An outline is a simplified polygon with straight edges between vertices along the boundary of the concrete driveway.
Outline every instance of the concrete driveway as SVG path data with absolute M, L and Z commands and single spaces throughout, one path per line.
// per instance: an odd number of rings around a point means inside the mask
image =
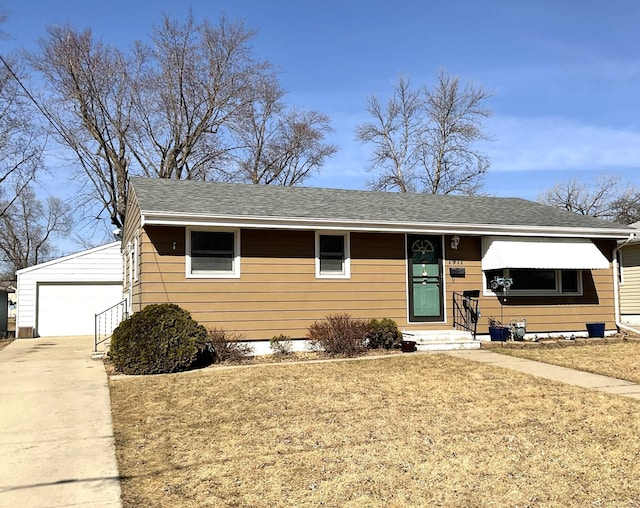
M 111 418 L 107 377 L 101 361 L 91 359 L 93 337 L 54 337 L 56 338 L 18 339 L 0 352 L 0 507 L 120 507 L 120 488 Z

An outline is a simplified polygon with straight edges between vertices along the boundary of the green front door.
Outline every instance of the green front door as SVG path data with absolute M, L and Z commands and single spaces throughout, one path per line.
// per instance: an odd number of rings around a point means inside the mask
M 407 235 L 407 251 L 409 270 L 408 278 L 409 286 L 409 295 L 410 321 L 443 321 L 443 309 L 442 248 L 441 237 L 435 236 Z

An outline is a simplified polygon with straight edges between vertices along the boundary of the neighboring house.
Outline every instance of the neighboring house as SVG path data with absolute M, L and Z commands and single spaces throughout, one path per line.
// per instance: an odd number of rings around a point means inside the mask
M 12 327 L 10 326 L 11 308 L 11 303 L 14 297 L 15 289 L 12 282 L 0 281 L 0 338 L 4 338 L 11 337 Z
M 17 271 L 17 301 L 16 322 L 17 336 L 21 338 L 43 336 L 94 335 L 95 314 L 104 310 L 122 300 L 122 286 L 123 270 L 120 249 L 120 242 L 114 242 Z
M 585 322 L 605 322 L 607 331 L 616 330 L 613 257 L 618 240 L 630 237 L 630 228 L 517 198 L 422 195 L 312 188 L 296 188 L 132 178 L 122 243 L 126 262 L 124 288 L 134 312 L 149 304 L 171 302 L 188 310 L 196 320 L 208 327 L 217 326 L 241 334 L 249 340 L 267 340 L 280 333 L 294 338 L 304 338 L 310 325 L 332 313 L 347 313 L 355 318 L 393 318 L 405 332 L 446 334 L 454 328 L 454 294 L 478 294 L 481 314 L 477 332 L 488 334 L 488 318 L 526 319 L 528 334 L 585 333 Z M 491 281 L 496 276 L 513 278 L 513 284 L 506 295 L 490 289 Z
M 620 315 L 620 320 L 625 324 L 633 327 L 637 329 L 640 328 L 640 237 L 637 237 L 629 241 L 621 242 L 620 246 L 619 255 L 620 270 L 619 275 Z M 640 236 L 640 221 L 631 225 L 636 231 L 636 233 Z

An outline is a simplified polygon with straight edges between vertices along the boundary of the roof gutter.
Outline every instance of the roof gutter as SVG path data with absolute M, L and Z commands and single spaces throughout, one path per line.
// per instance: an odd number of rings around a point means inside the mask
M 632 232 L 624 242 L 614 248 L 612 256 L 613 264 L 614 299 L 615 320 L 615 324 L 618 329 L 621 329 L 640 335 L 640 330 L 629 326 L 621 322 L 620 300 L 619 291 L 619 278 L 618 276 L 620 268 L 618 265 L 618 252 L 626 245 L 635 240 L 636 236 L 636 232 Z
M 579 228 L 551 226 L 533 226 L 511 225 L 421 222 L 399 222 L 359 221 L 335 219 L 294 218 L 286 217 L 230 216 L 188 215 L 170 213 L 141 211 L 141 226 L 150 225 L 221 227 L 314 230 L 343 230 L 368 232 L 423 233 L 470 235 L 502 235 L 588 238 L 615 239 L 627 239 L 629 235 L 629 228 Z

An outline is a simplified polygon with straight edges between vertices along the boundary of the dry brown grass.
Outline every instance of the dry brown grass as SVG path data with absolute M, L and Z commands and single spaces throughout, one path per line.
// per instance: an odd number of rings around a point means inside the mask
M 575 346 L 568 347 L 554 346 L 544 346 L 537 348 L 512 349 L 506 348 L 492 349 L 493 351 L 552 364 L 604 375 L 635 382 L 640 384 L 640 341 L 619 342 L 610 344 L 598 344 L 590 345 L 588 341 Z
M 444 355 L 415 354 L 371 360 L 210 369 L 178 375 L 110 379 L 115 435 L 124 507 L 281 507 L 332 506 L 336 507 L 495 506 L 640 506 L 640 401 L 598 393 Z

